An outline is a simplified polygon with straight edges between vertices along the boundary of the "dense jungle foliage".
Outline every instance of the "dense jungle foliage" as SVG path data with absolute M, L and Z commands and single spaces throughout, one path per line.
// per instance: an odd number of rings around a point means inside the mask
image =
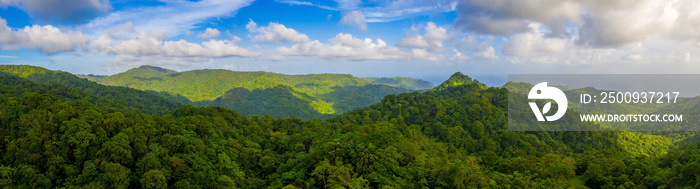
M 597 132 L 516 132 L 507 130 L 508 92 L 506 88 L 487 86 L 457 72 L 445 83 L 429 91 L 386 96 L 379 103 L 325 120 L 304 120 L 294 117 L 274 118 L 270 115 L 246 117 L 225 108 L 184 106 L 158 114 L 150 114 L 112 99 L 84 91 L 89 89 L 50 83 L 34 82 L 22 74 L 3 74 L 0 91 L 0 187 L 7 188 L 697 188 L 700 171 L 700 143 L 674 143 L 664 135 L 615 131 Z M 169 104 L 150 103 L 146 110 L 168 109 Z M 138 98 L 141 93 L 123 93 L 117 96 L 125 99 Z M 598 127 L 592 123 L 580 127 Z

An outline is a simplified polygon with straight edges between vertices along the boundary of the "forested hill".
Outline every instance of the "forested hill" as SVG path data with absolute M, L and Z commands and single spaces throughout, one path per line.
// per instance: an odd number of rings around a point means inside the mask
M 104 107 L 104 103 L 92 100 L 78 100 L 76 95 L 91 96 L 80 92 L 65 96 L 59 91 L 44 90 L 42 85 L 13 76 L 0 86 L 0 166 L 0 187 L 7 188 L 658 188 L 675 188 L 698 187 L 700 149 L 696 143 L 669 150 L 669 141 L 662 137 L 637 133 L 613 132 L 511 132 L 506 129 L 507 89 L 489 87 L 461 74 L 455 74 L 443 87 L 423 93 L 408 93 L 386 96 L 380 103 L 323 121 L 315 120 L 305 121 L 295 118 L 273 118 L 269 116 L 245 117 L 224 108 L 185 106 L 161 115 L 149 115 L 130 110 Z M 16 83 L 39 86 L 26 93 Z
M 59 85 L 70 88 L 73 88 L 88 94 L 103 98 L 113 102 L 135 110 L 137 109 L 145 113 L 150 114 L 160 113 L 176 109 L 182 105 L 180 104 L 146 92 L 125 87 L 105 86 L 86 79 L 80 78 L 72 74 L 60 71 L 54 71 L 39 67 L 24 65 L 0 65 L 0 74 L 13 75 L 37 83 L 51 85 Z
M 286 117 L 293 116 L 305 119 L 323 119 L 378 102 L 386 95 L 415 91 L 413 89 L 396 87 L 378 83 L 370 82 L 345 74 L 328 74 L 288 75 L 265 72 L 241 72 L 225 70 L 213 70 L 209 69 L 180 72 L 152 66 L 143 66 L 100 79 L 95 77 L 90 78 L 105 85 L 122 86 L 151 92 L 176 102 L 202 107 L 207 106 L 216 106 L 223 107 L 236 111 L 245 116 L 262 115 L 268 114 L 274 117 Z
M 425 90 L 434 88 L 436 85 L 428 81 L 417 79 L 402 77 L 384 78 L 370 77 L 366 77 L 364 78 L 360 78 L 362 79 L 369 82 L 374 82 L 383 84 L 395 87 L 397 87 L 415 90 Z

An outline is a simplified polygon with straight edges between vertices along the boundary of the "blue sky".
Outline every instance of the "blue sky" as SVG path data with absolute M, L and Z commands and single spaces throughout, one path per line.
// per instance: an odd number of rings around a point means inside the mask
M 28 64 L 80 74 L 114 74 L 142 65 L 153 65 L 181 71 L 196 69 L 226 69 L 238 71 L 268 71 L 288 74 L 339 73 L 352 74 L 359 77 L 384 77 L 403 76 L 424 79 L 438 84 L 458 70 L 490 85 L 502 85 L 512 73 L 700 73 L 700 3 L 689 0 L 670 1 L 658 0 L 626 1 L 496 0 L 368 0 L 305 1 L 301 0 L 146 0 L 74 0 L 69 4 L 48 0 L 1 0 L 0 5 L 0 64 Z

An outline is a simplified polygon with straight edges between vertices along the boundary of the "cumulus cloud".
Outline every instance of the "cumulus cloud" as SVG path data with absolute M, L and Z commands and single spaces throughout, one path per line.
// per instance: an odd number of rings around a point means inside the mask
M 362 39 L 356 38 L 349 34 L 340 33 L 328 41 L 331 43 L 322 43 L 317 40 L 296 44 L 290 47 L 281 47 L 277 49 L 278 53 L 287 56 L 311 56 L 335 60 L 408 60 L 415 59 L 436 61 L 437 57 L 424 50 L 416 49 L 411 52 L 405 52 L 395 47 L 387 46 L 386 42 L 380 39 L 373 40 L 368 38 Z
M 39 26 L 40 25 L 27 26 L 22 29 L 14 29 L 9 27 L 5 19 L 0 18 L 0 45 L 3 50 L 17 50 L 23 47 L 30 49 L 38 49 L 49 54 L 54 54 L 60 52 L 65 52 L 74 51 L 77 47 L 81 47 L 83 49 L 87 49 L 87 45 L 90 40 L 80 32 L 71 31 L 65 32 L 51 25 Z
M 465 0 L 461 0 L 457 6 L 458 17 L 455 21 L 455 27 L 463 31 L 472 32 L 481 34 L 498 35 L 505 35 L 526 32 L 528 29 L 528 22 L 533 21 L 539 22 L 544 24 L 550 28 L 553 36 L 560 36 L 566 34 L 565 24 L 578 21 L 579 14 L 581 14 L 580 4 L 575 1 L 567 0 Z
M 198 35 L 198 37 L 203 38 L 215 38 L 220 36 L 221 34 L 221 33 L 218 29 L 212 28 L 206 28 L 205 32 L 202 33 Z
M 358 48 L 365 46 L 367 43 L 367 39 L 363 40 L 358 38 L 353 37 L 351 34 L 338 33 L 334 38 L 328 40 L 333 44 L 337 44 L 338 45 L 351 47 Z M 379 38 L 378 41 L 382 41 Z M 370 42 L 371 44 L 371 38 L 370 40 L 369 38 Z
M 235 43 L 236 42 L 240 41 L 242 39 L 236 36 L 233 36 L 231 41 Z
M 355 10 L 344 14 L 340 21 L 340 23 L 346 25 L 355 27 L 361 30 L 366 30 L 367 28 L 367 23 L 366 19 L 364 15 L 361 11 L 357 10 Z
M 568 64 L 572 65 L 591 64 L 615 64 L 624 63 L 647 64 L 694 62 L 698 62 L 695 58 L 700 52 L 696 44 L 690 43 L 681 43 L 671 40 L 657 38 L 653 38 L 645 42 L 639 42 L 626 47 L 614 48 L 593 47 L 576 45 L 576 38 L 547 38 L 543 29 L 532 23 L 530 32 L 514 35 L 502 46 L 502 51 L 504 55 L 510 55 L 506 59 L 513 63 L 520 64 Z
M 437 61 L 440 59 L 424 49 L 412 49 L 411 52 L 413 56 L 414 59 L 423 60 L 433 61 Z
M 72 0 L 68 2 L 64 1 L 48 0 L 0 0 L 0 7 L 5 8 L 9 6 L 17 7 L 25 11 L 31 17 L 44 22 L 51 21 L 55 21 L 73 23 L 78 23 L 87 21 L 91 19 L 106 14 L 113 9 L 109 0 Z
M 168 35 L 167 31 L 161 30 L 155 32 L 143 33 L 131 39 L 123 41 L 117 44 L 108 35 L 103 35 L 97 39 L 92 41 L 91 45 L 94 53 L 101 53 L 117 55 L 117 61 L 132 61 L 144 59 L 150 60 L 160 58 L 180 63 L 192 61 L 201 61 L 210 58 L 235 57 L 250 57 L 257 56 L 260 54 L 235 45 L 235 40 L 213 40 L 202 42 L 201 44 L 188 42 L 184 40 L 172 41 L 164 41 Z
M 473 55 L 475 58 L 485 60 L 493 60 L 498 59 L 498 58 L 495 53 L 495 49 L 492 47 L 490 46 L 484 50 Z
M 429 21 L 425 29 L 425 34 L 422 36 L 418 34 L 414 35 L 405 36 L 402 40 L 397 43 L 397 46 L 404 47 L 413 48 L 426 49 L 430 51 L 442 51 L 444 48 L 443 42 L 450 41 L 454 39 L 453 35 L 448 34 L 446 29 L 441 27 L 437 27 L 435 23 Z
M 645 0 L 646 1 L 630 2 L 596 1 L 597 4 L 585 3 L 584 5 L 588 14 L 583 15 L 584 23 L 579 29 L 579 38 L 577 41 L 577 45 L 597 47 L 620 47 L 648 40 L 650 37 L 658 35 L 673 37 L 687 38 L 696 40 L 700 39 L 700 17 L 698 13 L 700 10 L 700 4 L 696 1 L 679 1 L 651 0 Z
M 614 48 L 628 46 L 640 42 L 646 41 L 656 36 L 680 40 L 689 40 L 700 41 L 700 2 L 689 0 L 670 1 L 666 0 L 618 1 L 608 1 L 598 0 L 592 1 L 550 0 L 461 0 L 457 7 L 458 16 L 454 22 L 454 26 L 461 31 L 489 35 L 501 35 L 506 36 L 530 32 L 529 23 L 541 24 L 545 29 L 545 37 L 576 38 L 576 45 L 597 48 Z
M 452 55 L 449 59 L 452 61 L 460 61 L 469 60 L 472 59 L 468 56 L 463 54 L 463 53 L 456 49 L 453 49 Z
M 530 24 L 531 32 L 518 34 L 511 36 L 509 40 L 504 44 L 502 48 L 503 54 L 507 55 L 522 56 L 538 56 L 544 54 L 554 53 L 558 53 L 564 51 L 569 44 L 570 39 L 554 38 L 549 38 L 545 37 L 545 34 L 540 32 L 538 24 Z
M 397 46 L 403 47 L 416 48 L 426 48 L 430 47 L 430 44 L 420 35 L 413 35 L 411 36 L 405 36 L 402 40 L 397 43 Z
M 268 26 L 262 27 L 263 26 L 258 27 L 256 23 L 251 19 L 245 28 L 249 30 L 249 32 L 257 34 L 253 39 L 257 42 L 285 42 L 298 43 L 307 42 L 310 40 L 308 36 L 304 34 L 300 33 L 293 29 L 285 27 L 284 25 L 277 23 L 270 22 Z

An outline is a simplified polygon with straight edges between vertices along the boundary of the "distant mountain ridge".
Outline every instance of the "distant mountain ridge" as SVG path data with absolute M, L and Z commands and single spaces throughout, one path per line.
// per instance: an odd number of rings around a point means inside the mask
M 411 78 L 403 77 L 394 77 L 390 78 L 386 77 L 366 77 L 364 78 L 360 78 L 362 79 L 369 82 L 374 82 L 383 84 L 395 87 L 397 87 L 415 90 L 425 90 L 434 88 L 436 85 L 431 82 L 423 80 Z
M 409 78 L 396 78 L 394 83 L 410 83 L 409 87 L 404 88 L 378 82 L 372 82 L 346 74 L 324 74 L 290 75 L 266 72 L 243 72 L 218 69 L 209 69 L 185 71 L 181 72 L 153 66 L 142 66 L 124 72 L 99 79 L 95 77 L 90 78 L 102 84 L 113 86 L 123 86 L 145 91 L 149 91 L 176 102 L 198 106 L 216 106 L 228 108 L 247 116 L 269 114 L 275 117 L 286 117 L 292 115 L 303 119 L 324 118 L 378 102 L 386 95 L 417 91 L 415 88 L 421 88 L 433 84 Z
M 105 86 L 63 71 L 55 71 L 40 67 L 24 65 L 0 65 L 0 73 L 18 77 L 35 83 L 49 85 L 54 84 L 76 89 L 85 93 L 113 101 L 118 104 L 122 104 L 128 108 L 141 111 L 148 114 L 155 114 L 176 109 L 181 106 L 181 104 L 165 99 L 159 96 L 142 91 L 124 87 L 112 86 Z

